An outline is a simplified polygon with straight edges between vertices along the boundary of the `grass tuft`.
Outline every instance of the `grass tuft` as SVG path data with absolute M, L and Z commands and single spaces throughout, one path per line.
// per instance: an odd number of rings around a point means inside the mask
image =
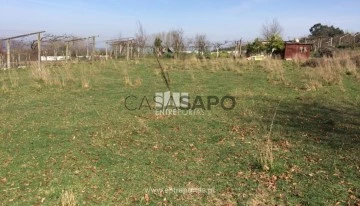
M 76 201 L 74 193 L 70 190 L 71 191 L 64 190 L 61 195 L 61 206 L 76 206 Z

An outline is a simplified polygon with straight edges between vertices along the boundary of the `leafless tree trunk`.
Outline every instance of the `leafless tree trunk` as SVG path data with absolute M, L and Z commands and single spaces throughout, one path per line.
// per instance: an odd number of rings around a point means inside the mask
M 281 36 L 283 31 L 283 29 L 279 22 L 278 23 L 277 19 L 274 19 L 270 22 L 268 22 L 268 21 L 263 24 L 262 27 L 261 33 L 263 37 L 265 40 L 269 40 L 273 35 L 277 35 Z
M 218 42 L 214 43 L 214 46 L 216 50 L 216 58 L 219 58 L 220 53 L 219 52 L 220 47 L 224 44 L 221 44 L 223 43 Z
M 206 35 L 204 34 L 197 34 L 195 37 L 194 41 L 194 45 L 197 50 L 199 55 L 203 55 L 205 53 L 206 49 L 207 40 L 206 39 Z
M 174 30 L 170 31 L 172 43 L 172 46 L 174 49 L 175 54 L 175 58 L 179 58 L 179 54 L 184 48 L 184 33 L 182 29 L 177 29 L 179 30 Z
M 141 23 L 139 21 L 138 23 L 138 31 L 135 35 L 135 39 L 137 47 L 138 47 L 138 57 L 143 56 L 144 54 L 144 49 L 146 44 L 147 38 L 148 38 L 144 29 Z

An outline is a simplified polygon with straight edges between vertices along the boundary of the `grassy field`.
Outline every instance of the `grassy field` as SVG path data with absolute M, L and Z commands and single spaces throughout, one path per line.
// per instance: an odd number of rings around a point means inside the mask
M 161 77 L 158 64 L 152 59 L 71 64 L 67 65 L 48 65 L 40 72 L 35 69 L 16 69 L 0 71 L 0 205 L 318 205 L 360 205 L 360 83 L 357 67 L 350 62 L 339 64 L 325 61 L 317 68 L 302 67 L 300 62 L 287 62 L 272 60 L 260 62 L 226 59 L 201 61 L 194 58 L 185 61 L 161 60 L 171 79 L 171 90 L 175 92 L 187 92 L 191 95 L 208 96 L 235 95 L 237 102 L 235 109 L 228 111 L 215 107 L 201 115 L 158 116 L 146 108 L 134 111 L 127 110 L 124 105 L 126 96 L 151 97 L 157 92 L 168 91 Z M 174 187 L 177 191 L 166 191 Z

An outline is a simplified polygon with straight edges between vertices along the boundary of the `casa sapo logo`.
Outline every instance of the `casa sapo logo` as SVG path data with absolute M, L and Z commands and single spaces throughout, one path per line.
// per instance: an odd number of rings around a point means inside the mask
M 174 114 L 177 112 L 184 111 L 191 112 L 194 114 L 203 114 L 205 110 L 210 110 L 215 107 L 220 107 L 224 110 L 228 111 L 234 109 L 236 105 L 235 97 L 231 96 L 221 96 L 223 97 L 215 96 L 198 96 L 190 97 L 189 93 L 185 92 L 156 92 L 154 96 L 150 97 L 146 96 L 140 96 L 130 95 L 125 98 L 125 108 L 130 111 L 143 110 L 147 110 L 154 111 L 158 114 Z

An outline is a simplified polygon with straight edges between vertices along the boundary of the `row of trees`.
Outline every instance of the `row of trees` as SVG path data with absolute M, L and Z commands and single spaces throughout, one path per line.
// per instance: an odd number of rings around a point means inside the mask
M 334 37 L 339 35 L 343 35 L 345 34 L 344 30 L 341 29 L 332 25 L 331 26 L 325 25 L 320 24 L 322 23 L 317 23 L 309 29 L 310 33 L 309 37 L 320 38 L 325 38 Z
M 150 38 L 154 42 L 153 44 L 158 56 L 162 55 L 164 50 L 168 50 L 172 53 L 174 58 L 178 58 L 182 52 L 196 52 L 199 54 L 203 54 L 209 51 L 209 48 L 211 45 L 207 38 L 205 34 L 198 34 L 193 38 L 185 38 L 183 29 L 173 29 L 169 31 L 155 34 Z
M 168 32 L 164 32 L 156 34 L 149 38 L 148 38 L 153 44 L 156 49 L 157 54 L 160 55 L 163 48 L 169 48 L 173 49 L 174 54 L 175 58 L 179 57 L 180 52 L 185 50 L 186 48 L 196 52 L 201 55 L 206 54 L 212 50 L 216 50 L 219 54 L 219 49 L 225 44 L 229 42 L 225 40 L 225 43 L 219 42 L 211 43 L 207 38 L 205 34 L 198 34 L 193 38 L 185 38 L 183 29 L 175 29 Z M 260 53 L 265 52 L 271 54 L 279 54 L 284 48 L 284 43 L 281 37 L 283 29 L 279 22 L 275 19 L 267 23 L 263 23 L 261 32 L 263 39 L 268 42 L 265 43 L 258 38 L 254 42 L 250 43 L 246 46 L 247 53 Z M 224 50 L 233 50 L 237 47 L 241 47 L 243 45 L 234 45 L 239 42 L 237 42 L 232 45 L 230 43 L 230 48 Z M 140 23 L 138 34 L 142 34 L 142 27 Z
M 284 49 L 284 42 L 281 36 L 282 36 L 283 29 L 279 22 L 275 19 L 270 22 L 263 23 L 261 31 L 262 39 L 256 37 L 255 41 L 248 43 L 246 47 L 247 53 L 248 55 L 255 54 L 264 54 L 275 55 L 273 54 L 279 55 L 283 53 Z M 353 36 L 353 44 L 357 43 L 355 37 L 360 34 L 353 35 L 346 33 L 341 29 L 332 25 L 325 25 L 318 23 L 312 26 L 309 30 L 310 34 L 306 37 L 301 39 L 318 39 L 322 40 L 327 38 L 329 39 L 335 37 L 341 37 L 340 39 L 346 36 Z
M 200 53 L 205 53 L 208 49 L 211 43 L 207 39 L 206 34 L 198 34 L 193 38 L 189 38 L 185 37 L 184 30 L 180 28 L 181 29 L 172 29 L 166 32 L 162 32 L 150 35 L 147 35 L 141 23 L 138 21 L 138 30 L 135 35 L 135 45 L 138 49 L 140 54 L 143 55 L 146 47 L 154 47 L 156 52 L 158 56 L 162 55 L 164 50 L 170 50 L 174 58 L 179 58 L 181 53 L 190 49 L 192 51 L 196 51 Z

